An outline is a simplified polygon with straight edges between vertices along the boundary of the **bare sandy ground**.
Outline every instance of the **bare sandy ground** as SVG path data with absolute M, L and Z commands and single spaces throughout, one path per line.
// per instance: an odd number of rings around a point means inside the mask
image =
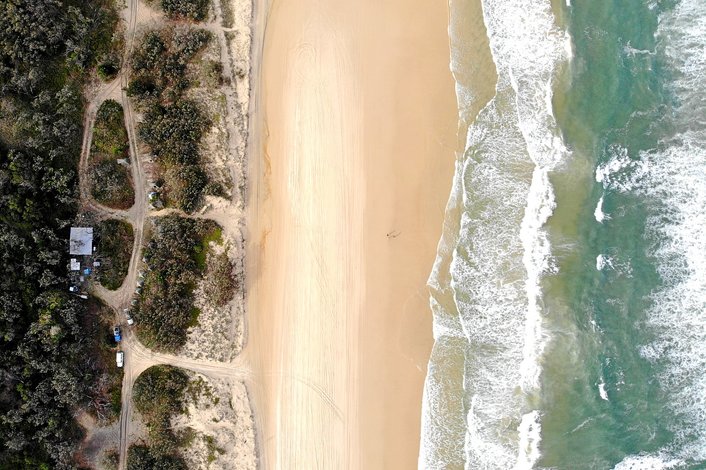
M 186 412 L 172 419 L 172 426 L 177 433 L 183 432 L 188 429 L 194 434 L 189 448 L 180 451 L 190 470 L 218 470 L 257 469 L 254 430 L 251 411 L 249 406 L 246 388 L 242 382 L 231 379 L 213 379 L 201 374 L 193 374 L 184 397 Z
M 253 103 L 265 112 L 264 122 L 255 122 L 254 141 L 261 135 L 263 155 L 251 155 L 252 189 L 250 207 L 249 344 L 244 353 L 253 366 L 252 391 L 263 468 L 342 468 L 389 469 L 417 467 L 422 389 L 432 339 L 426 280 L 431 270 L 452 175 L 456 145 L 457 111 L 449 61 L 446 2 L 442 0 L 277 0 L 269 11 L 263 61 L 264 93 Z

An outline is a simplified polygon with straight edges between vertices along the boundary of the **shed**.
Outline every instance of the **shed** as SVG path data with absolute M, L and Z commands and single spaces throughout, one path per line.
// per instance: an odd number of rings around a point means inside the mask
M 69 254 L 74 255 L 91 255 L 93 248 L 93 227 L 71 227 L 70 232 L 70 241 Z

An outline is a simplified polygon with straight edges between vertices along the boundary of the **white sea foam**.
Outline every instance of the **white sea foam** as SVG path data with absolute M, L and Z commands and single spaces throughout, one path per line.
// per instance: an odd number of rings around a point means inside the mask
M 521 366 L 522 387 L 527 394 L 539 388 L 540 364 L 540 358 L 546 345 L 546 339 L 542 330 L 541 309 L 539 304 L 542 296 L 540 282 L 543 274 L 556 271 L 552 260 L 550 243 L 546 233 L 542 229 L 554 211 L 556 204 L 553 191 L 548 179 L 548 171 L 537 166 L 533 173 L 523 220 L 520 231 L 520 238 L 524 249 L 523 262 L 527 275 L 525 286 L 527 297 L 527 311 L 525 323 L 525 341 Z
M 596 258 L 596 270 L 601 271 L 606 268 L 615 269 L 612 258 L 607 256 L 603 254 L 599 254 Z
M 661 15 L 657 37 L 658 49 L 675 69 L 675 78 L 670 84 L 678 103 L 671 115 L 674 134 L 666 138 L 653 150 L 642 153 L 631 161 L 625 152 L 617 151 L 609 163 L 596 172 L 596 179 L 608 188 L 620 191 L 630 191 L 642 197 L 651 212 L 646 222 L 645 237 L 649 244 L 649 253 L 657 262 L 657 271 L 661 279 L 661 287 L 652 293 L 652 305 L 647 312 L 647 324 L 656 340 L 640 347 L 640 354 L 658 366 L 660 386 L 669 394 L 668 408 L 675 420 L 668 424 L 675 437 L 658 455 L 631 456 L 616 466 L 617 470 L 675 468 L 685 461 L 702 462 L 706 459 L 706 324 L 706 164 L 706 85 L 703 78 L 706 73 L 706 4 L 701 0 L 681 0 L 672 11 Z
M 555 271 L 548 237 L 543 228 L 553 211 L 555 202 L 548 175 L 563 159 L 567 151 L 557 133 L 552 108 L 552 82 L 558 63 L 568 57 L 571 50 L 567 35 L 555 25 L 550 1 L 546 0 L 488 0 L 483 2 L 483 16 L 498 77 L 495 97 L 480 113 L 468 132 L 466 156 L 454 179 L 461 188 L 448 201 L 461 211 L 460 221 L 445 224 L 445 228 L 458 227 L 455 235 L 445 233 L 430 282 L 435 297 L 445 291 L 445 257 L 451 243 L 456 242 L 449 268 L 456 314 L 468 343 L 464 382 L 467 408 L 465 444 L 465 468 L 532 468 L 538 459 L 541 436 L 540 413 L 528 407 L 528 395 L 538 394 L 541 356 L 546 341 L 541 312 L 541 277 Z M 420 468 L 444 468 L 449 462 L 443 460 L 443 424 L 431 414 L 442 392 L 438 384 L 428 377 L 426 386 Z M 439 333 L 447 338 L 454 328 L 446 319 L 447 313 L 438 314 L 435 304 L 435 339 Z M 464 108 L 463 98 L 474 96 L 458 83 L 457 90 L 460 110 Z M 451 447 L 456 448 L 456 437 L 451 437 Z
M 540 454 L 539 447 L 541 440 L 541 431 L 540 416 L 539 411 L 535 410 L 531 412 L 524 414 L 518 430 L 520 436 L 519 451 L 518 459 L 513 470 L 530 470 L 535 462 L 539 459 Z
M 606 385 L 602 377 L 598 385 L 598 387 L 599 395 L 602 400 L 609 401 L 608 395 L 606 389 Z
M 655 55 L 656 51 L 640 49 L 633 48 L 629 41 L 628 42 L 624 47 L 623 49 L 626 54 L 626 55 L 630 56 L 643 55 Z
M 493 58 L 498 72 L 496 96 L 468 132 L 469 147 L 464 174 L 464 205 L 459 242 L 451 268 L 456 302 L 471 348 L 466 380 L 471 406 L 467 417 L 468 431 L 466 442 L 466 468 L 531 468 L 539 457 L 540 428 L 539 413 L 527 410 L 526 398 L 515 393 L 518 384 L 527 395 L 538 393 L 541 355 L 546 341 L 541 312 L 541 277 L 554 271 L 549 241 L 543 227 L 553 212 L 555 201 L 548 174 L 565 158 L 566 150 L 557 133 L 551 105 L 552 81 L 558 62 L 566 58 L 566 35 L 555 26 L 550 3 L 544 0 L 505 1 L 483 2 L 483 11 Z M 516 432 L 507 428 L 507 422 L 516 422 Z M 524 262 L 520 265 L 514 261 L 519 258 Z
M 601 196 L 594 211 L 594 216 L 596 221 L 600 223 L 602 223 L 607 220 L 610 220 L 610 216 L 603 211 L 604 197 L 605 196 Z
M 659 455 L 631 455 L 624 459 L 614 467 L 614 470 L 666 470 L 676 468 L 681 465 L 684 465 L 682 461 Z

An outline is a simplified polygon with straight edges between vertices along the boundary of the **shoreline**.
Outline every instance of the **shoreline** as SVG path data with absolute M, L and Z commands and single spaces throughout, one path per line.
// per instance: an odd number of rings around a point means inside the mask
M 416 466 L 420 434 L 422 388 L 432 340 L 431 318 L 426 281 L 433 263 L 454 163 L 458 112 L 449 62 L 447 2 L 437 1 L 431 14 L 421 1 L 350 5 L 338 1 L 332 6 L 309 0 L 278 2 L 270 12 L 255 5 L 251 110 L 248 215 L 248 341 L 243 354 L 252 367 L 252 378 L 247 381 L 258 433 L 257 438 L 262 469 L 322 466 L 326 468 L 380 468 Z M 258 44 L 266 30 L 262 66 L 258 60 Z

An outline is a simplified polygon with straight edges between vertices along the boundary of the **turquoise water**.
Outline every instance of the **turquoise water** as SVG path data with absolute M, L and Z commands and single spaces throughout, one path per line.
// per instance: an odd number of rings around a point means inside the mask
M 542 0 L 497 0 L 482 2 L 483 17 L 498 78 L 494 96 L 469 126 L 466 151 L 459 158 L 437 261 L 430 277 L 436 342 L 425 390 L 420 468 L 690 469 L 706 467 L 706 3 L 702 0 L 660 1 L 612 0 L 575 1 L 562 6 Z M 463 63 L 464 49 L 454 44 L 452 27 L 452 64 Z M 459 84 L 460 109 L 474 96 Z

